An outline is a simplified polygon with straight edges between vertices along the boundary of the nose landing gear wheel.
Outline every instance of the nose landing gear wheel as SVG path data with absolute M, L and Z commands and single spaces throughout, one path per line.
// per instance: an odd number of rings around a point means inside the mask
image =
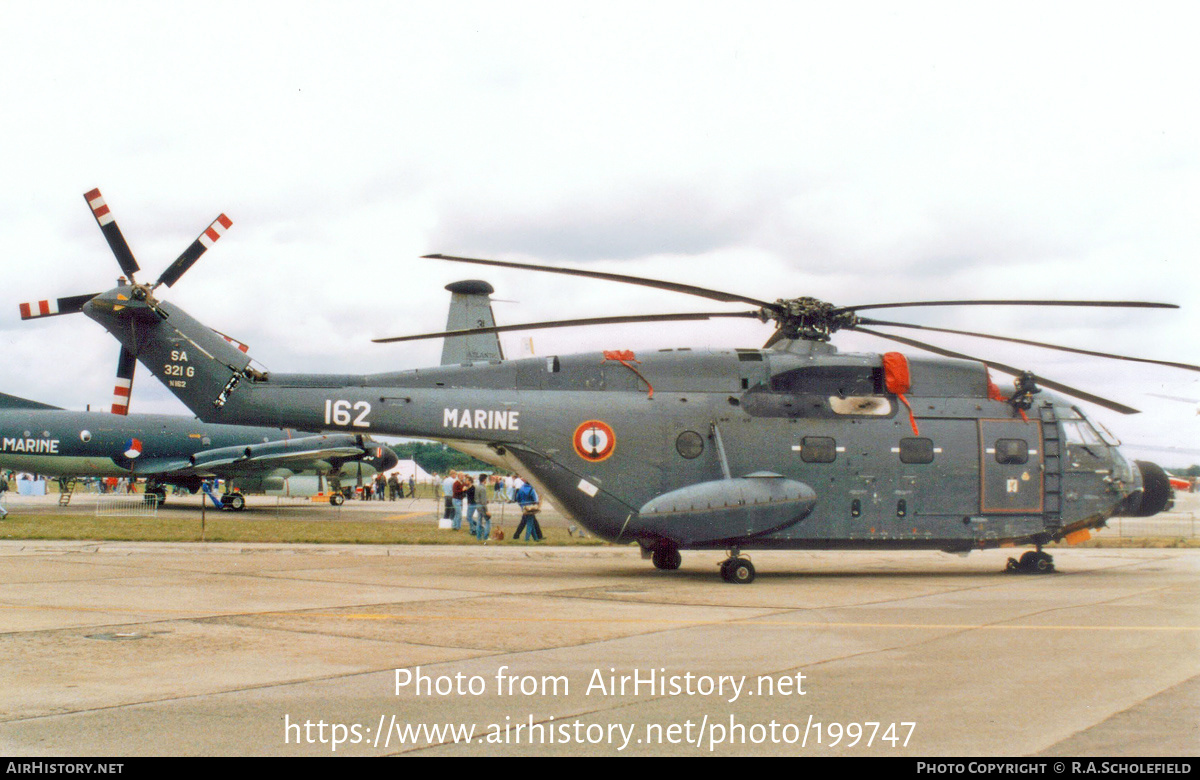
M 1020 559 L 1009 558 L 1006 567 L 1006 571 L 1013 572 L 1041 574 L 1047 574 L 1055 571 L 1053 559 L 1051 555 L 1040 550 L 1034 551 L 1024 552 Z
M 755 570 L 751 562 L 747 558 L 731 557 L 722 562 L 720 570 L 722 578 L 727 582 L 737 584 L 750 584 L 755 578 Z
M 664 570 L 676 570 L 680 567 L 682 559 L 678 549 L 671 546 L 661 546 L 654 549 L 652 553 L 652 562 L 657 569 Z

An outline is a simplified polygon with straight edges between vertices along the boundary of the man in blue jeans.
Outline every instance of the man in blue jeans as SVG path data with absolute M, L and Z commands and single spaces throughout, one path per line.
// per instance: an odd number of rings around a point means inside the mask
M 537 506 L 540 501 L 535 489 L 526 481 L 517 490 L 514 495 L 514 501 L 520 505 L 523 512 L 521 520 L 514 534 L 514 539 L 518 539 L 523 528 L 526 534 L 525 540 L 529 541 L 532 535 L 533 541 L 540 541 L 544 538 L 541 529 L 536 517 Z

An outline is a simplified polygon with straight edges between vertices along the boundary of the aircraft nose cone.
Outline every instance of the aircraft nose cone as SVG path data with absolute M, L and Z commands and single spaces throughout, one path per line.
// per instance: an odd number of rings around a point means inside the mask
M 1170 508 L 1174 501 L 1174 493 L 1169 478 L 1164 469 L 1154 463 L 1147 461 L 1135 461 L 1136 466 L 1141 473 L 1143 488 L 1141 501 L 1135 516 L 1144 517 L 1149 517 Z

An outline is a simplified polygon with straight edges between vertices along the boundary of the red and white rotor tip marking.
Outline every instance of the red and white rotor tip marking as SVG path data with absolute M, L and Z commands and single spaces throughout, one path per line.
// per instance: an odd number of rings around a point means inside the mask
M 93 212 L 96 219 L 102 227 L 112 222 L 114 218 L 110 210 L 98 188 L 97 188 L 85 194 L 85 198 Z
M 29 319 L 44 316 L 53 316 L 59 314 L 58 304 L 57 299 L 52 299 L 28 303 L 21 303 L 19 306 L 22 319 Z
M 247 354 L 249 350 L 249 346 L 237 340 L 218 331 L 213 331 L 218 333 L 221 337 L 240 351 Z
M 29 302 L 19 304 L 20 313 L 23 320 L 42 317 L 74 313 L 81 311 L 83 306 L 97 294 L 73 296 Z
M 231 220 L 223 213 L 200 235 L 199 240 L 206 249 L 210 247 L 225 234 L 224 233 L 232 224 Z
M 129 408 L 132 380 L 128 379 L 118 378 L 115 383 L 113 401 L 111 412 L 115 414 L 127 415 Z

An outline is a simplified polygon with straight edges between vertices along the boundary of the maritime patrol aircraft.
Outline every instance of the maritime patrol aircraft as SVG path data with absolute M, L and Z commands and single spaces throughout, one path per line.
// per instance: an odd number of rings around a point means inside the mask
M 639 543 L 659 569 L 678 569 L 684 549 L 729 550 L 720 572 L 728 582 L 750 583 L 756 570 L 742 551 L 756 549 L 930 549 L 958 552 L 997 547 L 1032 546 L 1012 567 L 1032 572 L 1054 569 L 1044 545 L 1057 540 L 1079 541 L 1116 514 L 1154 515 L 1168 505 L 1170 488 L 1161 467 L 1125 459 L 1113 438 L 1071 399 L 1081 399 L 1124 414 L 1136 409 L 1028 372 L 877 329 L 918 326 L 863 317 L 863 310 L 938 305 L 1102 306 L 1176 308 L 1169 304 L 1122 301 L 960 301 L 838 306 L 807 297 L 766 301 L 718 290 L 617 274 L 436 255 L 444 260 L 547 272 L 647 286 L 752 307 L 749 311 L 611 317 L 569 322 L 696 320 L 744 316 L 775 324 L 763 348 L 700 350 L 685 348 L 640 355 L 612 352 L 483 361 L 380 374 L 284 374 L 254 369 L 249 356 L 155 292 L 159 286 L 130 281 L 85 300 L 78 308 L 109 331 L 195 413 L 205 421 L 380 433 L 441 440 L 520 473 L 566 514 L 604 540 Z M 936 358 L 890 353 L 845 354 L 829 343 L 837 330 L 856 330 L 936 354 Z M 1017 377 L 1007 393 L 991 379 L 992 369 Z M 1091 352 L 1100 356 L 1149 364 L 1163 361 Z M 493 330 L 558 326 L 565 323 L 536 323 Z
M 146 479 L 145 493 L 165 502 L 167 486 L 179 486 L 195 493 L 207 479 L 222 479 L 227 492 L 219 500 L 223 508 L 239 511 L 245 507 L 244 494 L 285 491 L 296 477 L 315 476 L 330 483 L 330 502 L 339 506 L 345 497 L 337 488 L 341 480 L 365 479 L 394 467 L 399 460 L 392 450 L 360 434 L 307 435 L 279 429 L 212 424 L 181 416 L 138 414 L 124 416 L 98 412 L 75 412 L 0 392 L 0 469 L 63 477 L 129 477 Z

